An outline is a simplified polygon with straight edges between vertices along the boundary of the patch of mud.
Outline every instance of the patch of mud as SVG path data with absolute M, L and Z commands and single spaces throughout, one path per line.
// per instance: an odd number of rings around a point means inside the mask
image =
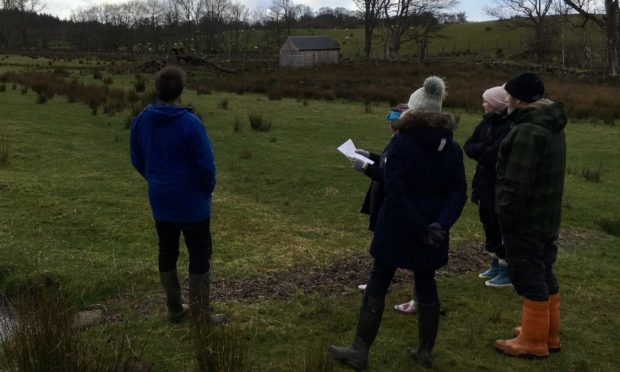
M 223 279 L 214 281 L 211 286 L 211 298 L 216 301 L 254 301 L 264 299 L 289 299 L 297 295 L 318 293 L 328 296 L 354 292 L 358 285 L 366 282 L 372 263 L 372 257 L 366 253 L 357 255 L 335 260 L 325 266 L 308 267 L 296 266 L 285 271 L 265 273 L 260 277 L 244 279 Z M 489 257 L 481 241 L 453 241 L 449 253 L 449 264 L 437 272 L 438 276 L 461 274 L 479 271 L 487 265 Z M 132 311 L 145 314 L 161 311 L 165 297 L 158 287 L 149 292 L 140 294 L 128 292 L 106 301 L 108 305 L 115 304 Z M 585 249 L 595 241 L 604 237 L 591 231 L 572 229 L 574 230 L 562 230 L 558 243 L 560 250 L 574 250 Z M 413 274 L 407 270 L 398 270 L 392 283 L 413 283 Z M 120 321 L 123 314 L 107 312 L 104 316 L 104 322 Z M 182 285 L 185 299 L 187 297 L 187 280 Z
M 239 301 L 269 298 L 276 298 L 287 299 L 295 295 L 301 294 L 320 293 L 326 295 L 335 295 L 344 293 L 367 281 L 372 264 L 372 257 L 368 254 L 361 254 L 343 259 L 336 260 L 326 266 L 320 267 L 306 267 L 296 266 L 286 271 L 270 273 L 258 278 L 234 280 L 226 279 L 213 282 L 211 297 L 215 300 L 235 300 Z M 477 270 L 484 266 L 488 257 L 480 242 L 464 241 L 466 242 L 455 242 L 449 253 L 449 262 L 447 266 L 438 271 L 438 275 L 459 274 Z M 413 274 L 407 270 L 398 270 L 392 283 L 413 282 Z
M 559 250 L 579 250 L 584 249 L 603 239 L 605 237 L 600 233 L 592 231 L 577 229 L 565 229 L 561 231 L 557 243 Z

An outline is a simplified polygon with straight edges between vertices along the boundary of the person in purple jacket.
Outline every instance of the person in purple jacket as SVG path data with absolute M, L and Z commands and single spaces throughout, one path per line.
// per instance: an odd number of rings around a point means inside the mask
M 180 98 L 185 84 L 186 73 L 178 67 L 166 67 L 156 75 L 155 82 L 157 93 L 157 101 L 148 105 L 132 122 L 130 134 L 130 152 L 132 164 L 148 183 L 148 196 L 159 241 L 158 265 L 160 277 L 167 299 L 168 319 L 172 322 L 179 322 L 190 309 L 194 319 L 205 319 L 214 323 L 223 322 L 224 314 L 211 314 L 209 308 L 209 274 L 212 245 L 210 228 L 211 196 L 216 184 L 216 173 L 213 149 L 203 124 L 190 108 L 182 107 Z M 189 254 L 189 306 L 183 303 L 176 267 L 179 254 L 179 240 L 182 232 Z

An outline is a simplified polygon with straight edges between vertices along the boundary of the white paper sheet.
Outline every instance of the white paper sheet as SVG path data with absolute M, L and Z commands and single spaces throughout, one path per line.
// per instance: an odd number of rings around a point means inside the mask
M 374 161 L 359 154 L 355 152 L 356 148 L 352 140 L 350 138 L 346 141 L 337 148 L 337 150 L 345 156 L 350 159 L 352 158 L 356 158 L 361 160 L 365 162 L 365 163 L 374 164 Z

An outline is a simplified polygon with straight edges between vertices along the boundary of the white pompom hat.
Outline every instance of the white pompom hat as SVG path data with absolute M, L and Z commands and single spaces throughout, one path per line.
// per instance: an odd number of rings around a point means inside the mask
M 426 78 L 422 87 L 418 89 L 413 93 L 411 95 L 408 102 L 409 111 L 422 111 L 441 112 L 443 99 L 445 98 L 445 84 L 443 80 L 436 76 L 431 76 Z

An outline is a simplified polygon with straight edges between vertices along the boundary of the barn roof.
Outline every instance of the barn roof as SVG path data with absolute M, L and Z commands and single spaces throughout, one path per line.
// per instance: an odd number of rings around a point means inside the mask
M 289 36 L 288 39 L 300 50 L 339 50 L 340 48 L 332 38 L 328 36 Z

